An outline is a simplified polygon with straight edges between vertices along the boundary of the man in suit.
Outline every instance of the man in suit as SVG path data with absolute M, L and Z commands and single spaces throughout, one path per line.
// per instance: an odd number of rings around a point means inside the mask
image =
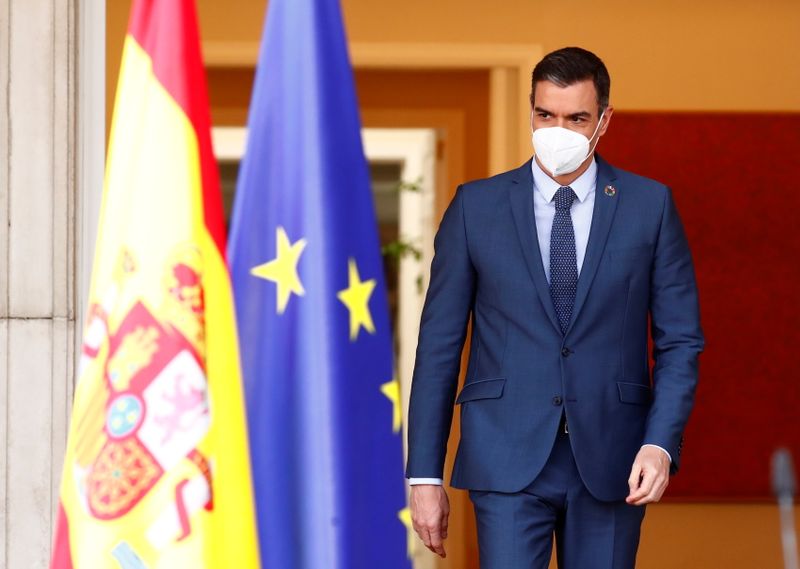
M 669 189 L 657 182 L 617 169 L 593 153 L 598 141 L 607 131 L 614 111 L 609 104 L 610 78 L 599 57 L 581 48 L 565 48 L 546 55 L 533 71 L 531 99 L 534 158 L 516 170 L 460 186 L 442 220 L 436 239 L 430 284 L 423 312 L 409 410 L 407 475 L 410 479 L 412 523 L 425 544 L 444 558 L 449 505 L 441 480 L 454 403 L 461 406 L 461 438 L 451 479 L 452 486 L 469 490 L 476 514 L 482 569 L 547 568 L 555 535 L 559 567 L 569 569 L 633 568 L 645 505 L 659 500 L 678 465 L 684 429 L 692 407 L 703 340 L 693 265 L 687 241 Z M 461 354 L 470 317 L 473 324 L 465 385 L 456 399 Z M 652 377 L 648 359 L 648 318 L 654 347 Z

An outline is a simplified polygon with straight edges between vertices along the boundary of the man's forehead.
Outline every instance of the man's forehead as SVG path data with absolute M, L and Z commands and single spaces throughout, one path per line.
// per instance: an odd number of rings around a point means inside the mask
M 568 114 L 573 114 L 583 112 L 588 112 L 592 114 L 597 110 L 597 93 L 592 80 L 584 80 L 565 86 L 560 86 L 548 81 L 541 81 L 536 83 L 534 97 L 534 106 L 553 112 Z

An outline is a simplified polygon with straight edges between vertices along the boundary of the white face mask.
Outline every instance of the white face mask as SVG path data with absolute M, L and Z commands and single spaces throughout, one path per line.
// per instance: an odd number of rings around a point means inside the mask
M 543 167 L 555 177 L 571 173 L 578 169 L 594 150 L 594 148 L 590 149 L 590 139 L 579 133 L 565 128 L 556 126 L 536 129 L 532 133 L 532 141 L 536 156 Z M 591 138 L 595 136 L 602 121 L 605 111 L 603 111 L 597 126 Z

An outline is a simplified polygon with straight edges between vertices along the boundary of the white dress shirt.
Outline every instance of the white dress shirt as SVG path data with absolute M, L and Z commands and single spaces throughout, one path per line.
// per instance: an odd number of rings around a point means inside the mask
M 550 282 L 550 245 L 552 226 L 556 211 L 554 197 L 561 185 L 544 172 L 534 158 L 532 162 L 534 210 L 539 247 L 546 277 Z M 578 197 L 573 203 L 570 210 L 575 236 L 577 270 L 579 276 L 584 261 L 591 225 L 595 198 L 598 166 L 594 157 L 588 169 L 569 185 Z M 443 480 L 439 478 L 409 478 L 409 485 L 428 484 L 443 485 Z M 646 444 L 642 446 L 653 446 L 662 450 L 672 460 L 669 452 L 657 445 Z

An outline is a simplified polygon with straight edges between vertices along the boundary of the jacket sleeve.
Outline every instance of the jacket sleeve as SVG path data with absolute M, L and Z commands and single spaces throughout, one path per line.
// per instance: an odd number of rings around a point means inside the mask
M 447 444 L 453 412 L 466 329 L 474 298 L 476 274 L 469 255 L 465 222 L 463 189 L 460 185 L 445 213 L 434 241 L 435 252 L 431 267 L 431 277 L 422 314 L 410 399 L 408 425 L 408 457 L 406 476 L 416 478 L 442 478 Z
M 651 333 L 654 346 L 653 354 L 654 362 L 653 378 L 654 398 L 648 417 L 644 442 L 661 446 L 672 456 L 672 472 L 678 470 L 684 430 L 693 406 L 698 374 L 698 357 L 704 347 L 704 338 L 700 323 L 698 295 L 692 259 L 683 227 L 668 187 L 665 192 L 661 222 L 655 249 L 650 288 Z

